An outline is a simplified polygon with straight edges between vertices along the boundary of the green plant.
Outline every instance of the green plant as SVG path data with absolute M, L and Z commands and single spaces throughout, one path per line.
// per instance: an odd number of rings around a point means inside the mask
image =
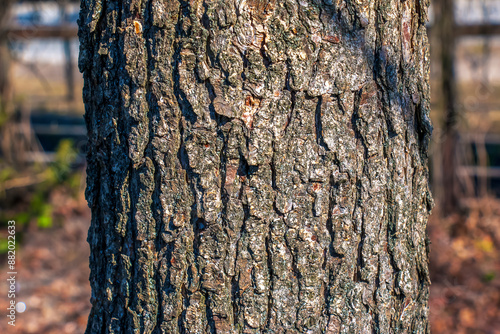
M 71 175 L 72 165 L 75 161 L 77 157 L 77 152 L 74 145 L 73 140 L 65 139 L 60 142 L 56 151 L 55 156 L 55 160 L 49 167 L 51 174 L 51 180 L 54 185 L 61 184 L 65 182 Z
M 53 224 L 53 205 L 48 202 L 51 193 L 55 188 L 64 187 L 70 190 L 71 195 L 76 195 L 80 187 L 80 182 L 81 178 L 80 171 L 73 171 L 73 165 L 77 157 L 77 153 L 73 141 L 69 140 L 62 140 L 57 147 L 54 160 L 51 164 L 43 166 L 35 164 L 29 167 L 29 171 L 25 170 L 20 172 L 9 166 L 4 166 L 0 170 L 0 184 L 6 181 L 22 178 L 28 173 L 38 175 L 43 181 L 30 185 L 30 191 L 25 193 L 25 202 L 28 205 L 19 205 L 19 213 L 9 214 L 10 217 L 2 217 L 16 220 L 17 226 L 23 227 L 32 220 L 35 220 L 38 227 L 43 228 L 50 228 Z M 6 249 L 4 244 L 6 241 L 0 237 L 0 254 L 5 253 Z

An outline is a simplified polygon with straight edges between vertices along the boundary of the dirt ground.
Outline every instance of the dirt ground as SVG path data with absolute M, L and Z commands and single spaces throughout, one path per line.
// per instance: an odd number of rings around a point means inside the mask
M 429 223 L 429 234 L 431 241 L 431 263 L 432 281 L 430 305 L 430 316 L 433 333 L 476 334 L 474 333 L 500 334 L 500 201 L 487 199 L 480 202 L 464 216 L 456 215 L 443 219 L 433 216 Z M 30 228 L 26 233 L 17 259 L 18 281 L 18 301 L 26 302 L 27 308 L 24 313 L 18 313 L 15 328 L 8 326 L 5 319 L 0 322 L 0 333 L 84 333 L 90 306 L 90 296 L 88 260 L 89 250 L 86 239 L 90 218 L 90 214 L 83 199 L 75 200 L 56 196 L 50 202 L 59 203 L 55 213 L 61 217 L 66 217 L 60 226 L 49 229 Z M 8 305 L 4 283 L 0 295 L 0 309 L 5 310 Z M 6 273 L 5 262 L 1 269 L 2 273 Z
M 0 320 L 0 333 L 42 333 L 46 334 L 73 333 L 84 333 L 90 308 L 90 288 L 88 279 L 90 271 L 88 266 L 89 250 L 86 238 L 90 220 L 90 213 L 82 197 L 78 200 L 62 197 L 62 194 L 55 194 L 50 201 L 58 204 L 53 215 L 60 217 L 60 225 L 49 229 L 40 229 L 32 224 L 23 235 L 23 242 L 16 255 L 17 283 L 18 292 L 16 298 L 16 302 L 24 302 L 27 306 L 25 312 L 16 314 L 16 327 L 7 325 L 7 318 Z M 6 285 L 2 283 L 0 293 L 0 309 L 6 310 L 8 303 Z M 1 268 L 2 278 L 7 271 L 3 261 Z
M 437 214 L 431 218 L 428 229 L 431 245 L 430 269 L 432 282 L 430 304 L 430 314 L 432 333 L 480 334 L 500 334 L 500 202 L 496 199 L 484 199 L 480 201 L 469 203 L 470 210 L 462 215 L 453 215 L 444 219 L 438 219 Z

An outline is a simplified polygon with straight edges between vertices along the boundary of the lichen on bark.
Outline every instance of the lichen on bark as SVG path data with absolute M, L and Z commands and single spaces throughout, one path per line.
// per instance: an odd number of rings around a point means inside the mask
M 87 333 L 428 333 L 428 248 L 425 229 L 432 202 L 428 186 L 427 149 L 431 128 L 429 117 L 429 56 L 425 26 L 428 0 L 330 0 L 240 1 L 180 0 L 82 0 L 80 18 L 80 69 L 85 77 L 84 97 L 89 141 L 86 197 L 93 213 L 89 233 L 92 298 Z

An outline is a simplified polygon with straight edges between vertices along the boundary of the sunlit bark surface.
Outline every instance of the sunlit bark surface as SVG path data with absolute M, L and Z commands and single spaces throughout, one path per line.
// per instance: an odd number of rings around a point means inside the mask
M 80 69 L 85 77 L 84 97 L 89 138 L 87 199 L 93 215 L 89 233 L 92 306 L 86 333 L 429 333 L 428 308 L 429 281 L 426 224 L 432 202 L 428 187 L 427 148 L 431 127 L 429 120 L 429 58 L 425 24 L 428 0 L 323 0 L 257 1 L 83 0 L 80 21 Z

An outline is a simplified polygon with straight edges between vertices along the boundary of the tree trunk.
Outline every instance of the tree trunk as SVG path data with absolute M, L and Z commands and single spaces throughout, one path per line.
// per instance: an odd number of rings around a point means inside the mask
M 456 106 L 457 92 L 455 73 L 455 39 L 454 0 L 440 0 L 436 2 L 437 16 L 437 28 L 439 29 L 441 48 L 441 83 L 444 114 L 442 146 L 442 172 L 443 178 L 442 189 L 444 189 L 442 198 L 437 199 L 441 201 L 440 207 L 445 215 L 449 215 L 457 210 L 459 200 L 457 182 L 456 157 L 458 136 L 457 127 L 459 116 L 459 112 Z
M 93 213 L 89 233 L 92 298 L 87 333 L 428 333 L 428 250 L 425 229 L 432 201 L 428 185 L 427 146 L 431 129 L 429 118 L 429 58 L 425 24 L 428 1 L 291 0 L 281 1 L 206 1 L 140 0 L 118 1 L 83 0 L 79 34 L 81 42 L 79 65 L 85 79 L 84 97 L 89 138 L 86 198 Z
M 7 33 L 8 27 L 7 25 L 9 12 L 14 1 L 12 0 L 4 0 L 0 8 L 0 127 L 3 121 L 7 118 L 9 111 L 8 105 L 11 99 L 12 89 L 10 79 L 11 56 L 7 44 Z

